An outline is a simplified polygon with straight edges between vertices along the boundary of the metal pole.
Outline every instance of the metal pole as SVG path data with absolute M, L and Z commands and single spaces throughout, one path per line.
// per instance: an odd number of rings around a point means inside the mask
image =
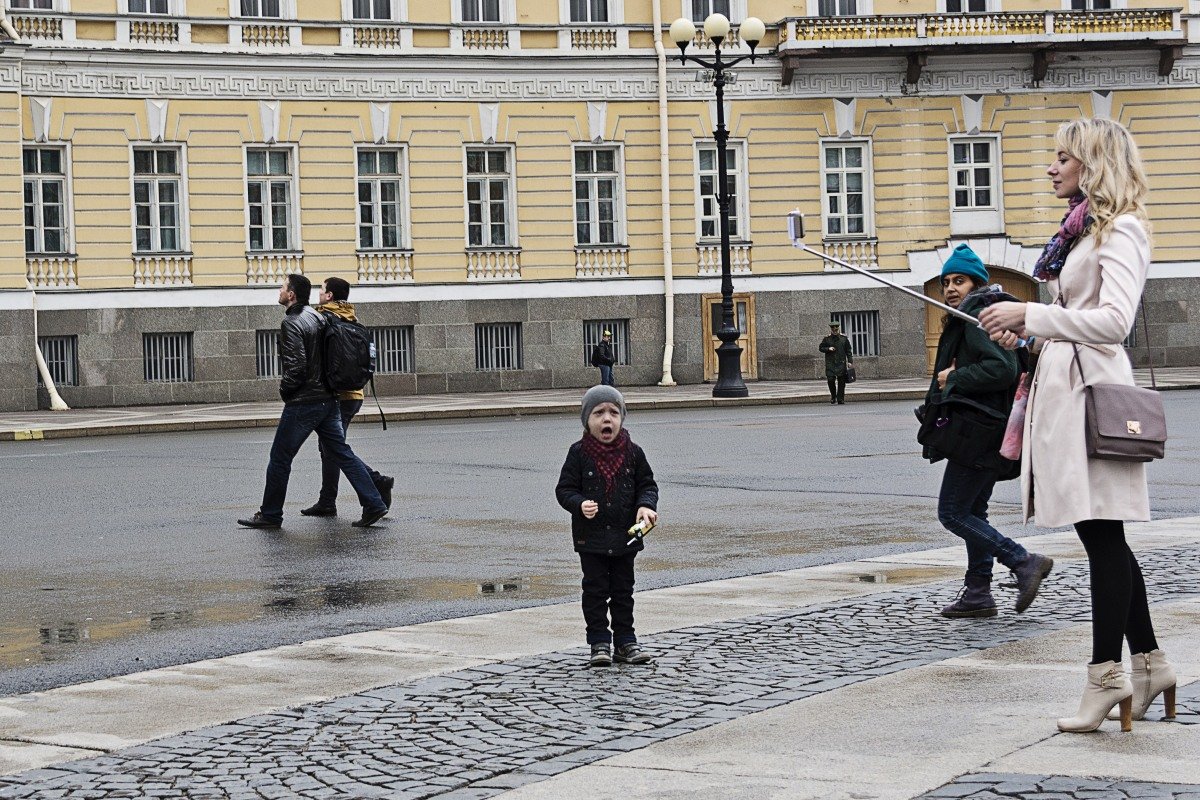
M 739 331 L 734 321 L 733 288 L 731 270 L 731 251 L 729 227 L 729 207 L 727 145 L 729 135 L 725 125 L 723 109 L 723 91 L 725 83 L 725 67 L 721 59 L 721 39 L 714 39 L 715 55 L 713 68 L 716 97 L 716 129 L 713 134 L 717 144 L 717 168 L 719 179 L 717 198 L 719 214 L 721 252 L 721 295 L 722 323 L 717 335 L 722 344 L 716 350 L 718 361 L 718 379 L 712 393 L 714 397 L 748 397 L 748 391 L 742 376 L 740 360 L 742 349 L 737 343 Z

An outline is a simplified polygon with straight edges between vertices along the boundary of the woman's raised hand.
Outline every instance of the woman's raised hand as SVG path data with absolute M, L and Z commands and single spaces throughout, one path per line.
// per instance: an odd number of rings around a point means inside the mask
M 1024 337 L 1025 331 L 1025 325 L 1026 303 L 1006 301 L 994 304 L 984 309 L 980 314 L 979 319 L 984 329 L 993 340 L 1005 346 L 1003 340 L 1006 334 L 1014 334 L 1019 337 Z

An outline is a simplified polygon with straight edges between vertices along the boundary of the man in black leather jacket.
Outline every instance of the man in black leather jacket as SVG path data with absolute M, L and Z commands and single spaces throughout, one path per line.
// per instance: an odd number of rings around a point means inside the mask
M 280 394 L 285 404 L 276 432 L 268 465 L 262 507 L 250 518 L 237 520 L 240 525 L 253 528 L 280 528 L 282 523 L 284 502 L 293 459 L 308 436 L 315 431 L 320 439 L 323 451 L 333 458 L 356 491 L 363 508 L 363 517 L 351 524 L 357 527 L 369 527 L 386 515 L 387 508 L 366 467 L 346 443 L 336 396 L 324 384 L 322 366 L 322 336 L 324 321 L 308 304 L 312 284 L 304 275 L 290 274 L 281 286 L 278 301 L 286 310 L 279 337 L 281 368 Z

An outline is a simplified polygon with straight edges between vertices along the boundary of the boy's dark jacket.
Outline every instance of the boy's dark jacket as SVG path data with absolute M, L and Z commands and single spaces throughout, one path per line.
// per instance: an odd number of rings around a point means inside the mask
M 556 489 L 556 496 L 560 505 L 572 514 L 572 538 L 575 551 L 607 555 L 624 555 L 644 548 L 643 540 L 637 539 L 629 546 L 628 529 L 635 524 L 637 508 L 644 507 L 657 511 L 658 487 L 642 448 L 631 442 L 624 463 L 616 477 L 611 497 L 606 498 L 604 480 L 592 459 L 585 454 L 581 440 L 570 446 Z M 581 506 L 585 500 L 594 500 L 600 505 L 597 515 L 589 520 L 582 515 Z

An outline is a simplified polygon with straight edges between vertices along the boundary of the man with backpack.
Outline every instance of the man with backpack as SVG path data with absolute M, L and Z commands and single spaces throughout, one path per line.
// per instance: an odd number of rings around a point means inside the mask
M 613 366 L 616 360 L 612 340 L 612 334 L 610 330 L 604 330 L 601 341 L 593 346 L 591 357 L 591 365 L 599 369 L 601 378 L 600 385 L 615 386 L 613 375 Z
M 350 284 L 342 278 L 328 277 L 319 290 L 319 305 L 314 309 L 325 318 L 327 327 L 324 332 L 326 385 L 336 394 L 343 431 L 347 431 L 352 420 L 361 408 L 364 400 L 363 387 L 374 371 L 374 358 L 369 332 L 358 323 L 353 305 L 348 302 Z M 327 450 L 323 441 L 318 440 L 322 469 L 322 483 L 317 503 L 300 511 L 305 516 L 328 517 L 335 516 L 340 472 L 337 462 Z M 390 508 L 394 478 L 383 475 L 368 466 L 367 470 L 385 505 Z
M 361 518 L 351 524 L 356 527 L 369 527 L 386 515 L 387 508 L 366 467 L 345 442 L 338 402 L 326 384 L 323 364 L 325 319 L 307 304 L 312 290 L 310 280 L 301 274 L 289 274 L 280 288 L 278 302 L 287 308 L 278 336 L 281 369 L 280 392 L 284 405 L 270 453 L 262 505 L 252 517 L 238 520 L 238 524 L 248 528 L 279 529 L 281 525 L 292 461 L 310 434 L 317 433 L 323 454 L 327 453 L 346 476 L 358 494 L 363 509 Z

